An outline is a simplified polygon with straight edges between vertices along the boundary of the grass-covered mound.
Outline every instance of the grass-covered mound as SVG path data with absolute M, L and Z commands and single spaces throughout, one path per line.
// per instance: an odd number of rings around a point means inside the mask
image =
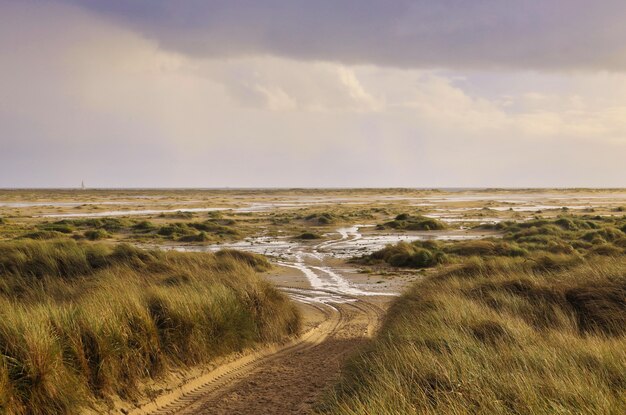
M 430 240 L 426 241 L 400 242 L 393 245 L 389 245 L 374 253 L 353 259 L 352 262 L 365 265 L 388 265 L 394 267 L 419 268 L 429 268 L 441 264 L 461 261 L 468 257 L 476 256 L 480 257 L 499 256 L 512 257 L 528 255 L 528 251 L 516 244 L 497 239 L 482 239 L 478 240 L 456 241 L 438 241 Z
M 338 217 L 334 213 L 326 212 L 319 213 L 314 213 L 307 215 L 304 219 L 309 223 L 313 225 L 328 225 L 333 223 L 337 221 Z
M 417 215 L 417 216 L 404 213 L 397 216 L 394 220 L 376 226 L 380 230 L 387 229 L 418 231 L 442 230 L 447 228 L 444 223 L 436 219 Z
M 445 269 L 416 283 L 391 306 L 381 330 L 369 348 L 351 360 L 338 387 L 320 412 L 327 414 L 553 414 L 626 414 L 626 258 L 549 255 L 530 259 L 516 258 L 471 259 L 461 266 Z
M 314 232 L 303 232 L 295 237 L 295 239 L 306 240 L 312 240 L 321 239 L 322 237 L 323 236 L 319 234 Z
M 381 262 L 396 267 L 424 268 L 432 267 L 441 263 L 445 262 L 447 258 L 444 252 L 434 243 L 413 243 L 401 242 L 395 245 L 390 245 L 378 251 L 364 257 L 355 260 L 354 262 L 371 265 Z
M 111 237 L 137 239 L 167 240 L 182 242 L 217 242 L 234 239 L 241 236 L 235 226 L 235 221 L 221 218 L 212 218 L 202 221 L 185 221 L 154 222 L 147 220 L 142 220 L 123 218 L 89 218 L 87 219 L 67 219 L 51 222 L 43 222 L 36 225 L 35 229 L 31 230 L 20 235 L 22 238 L 39 240 L 48 239 L 55 239 L 65 236 L 69 236 L 75 239 L 99 240 Z M 158 219 L 192 219 L 193 215 L 189 216 L 181 213 L 176 215 L 161 215 Z
M 163 376 L 171 370 L 209 361 L 218 356 L 260 343 L 276 341 L 299 331 L 299 315 L 289 299 L 256 275 L 255 269 L 266 269 L 269 265 L 264 257 L 235 251 L 208 254 L 144 251 L 125 245 L 112 246 L 66 241 L 20 241 L 0 243 L 0 413 L 21 414 L 76 414 L 80 407 L 116 395 L 129 400 L 139 395 L 141 380 Z
M 619 256 L 626 253 L 626 218 L 584 217 L 561 217 L 554 219 L 538 219 L 521 222 L 506 222 L 495 225 L 489 225 L 489 229 L 499 230 L 502 236 L 477 240 L 449 241 L 415 241 L 410 243 L 404 242 L 388 246 L 369 255 L 354 259 L 355 262 L 367 265 L 384 264 L 397 267 L 424 268 L 433 266 L 446 262 L 456 262 L 463 261 L 468 257 L 515 257 L 526 256 L 536 253 L 569 254 L 585 256 L 590 255 Z
M 626 217 L 574 216 L 563 216 L 555 219 L 537 219 L 521 222 L 505 222 L 491 226 L 497 230 L 503 232 L 503 239 L 517 243 L 529 250 L 540 251 L 546 251 L 557 253 L 585 252 L 595 247 L 608 244 L 619 245 L 621 241 L 626 239 L 626 234 L 624 230 L 626 226 Z

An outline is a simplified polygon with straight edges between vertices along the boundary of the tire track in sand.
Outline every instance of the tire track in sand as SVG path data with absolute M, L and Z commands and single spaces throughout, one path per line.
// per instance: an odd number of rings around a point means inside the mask
M 293 245 L 274 247 L 270 243 L 266 247 L 279 250 L 266 252 L 264 247 L 252 245 L 249 250 L 277 254 L 281 252 L 286 255 L 278 264 L 301 271 L 308 279 L 312 289 L 297 287 L 282 287 L 293 299 L 324 314 L 324 321 L 301 337 L 279 346 L 270 346 L 236 360 L 199 377 L 129 413 L 134 415 L 147 414 L 263 414 L 267 413 L 294 414 L 309 413 L 322 393 L 334 383 L 347 356 L 352 353 L 372 335 L 379 324 L 384 312 L 373 297 L 390 294 L 364 291 L 354 286 L 337 271 L 326 265 L 324 259 L 334 255 L 329 249 L 339 243 L 353 242 L 362 237 L 356 226 L 348 229 L 339 229 L 340 238 L 313 245 Z
M 377 324 L 381 316 L 377 307 L 360 300 L 335 305 L 343 317 L 334 331 L 327 336 L 325 340 L 308 348 L 283 354 L 278 358 L 260 365 L 237 382 L 203 397 L 192 405 L 177 413 L 182 414 L 250 415 L 255 414 L 304 414 L 311 413 L 315 405 L 326 390 L 335 383 L 345 359 L 364 343 Z
M 201 376 L 139 408 L 129 412 L 134 415 L 201 414 L 307 413 L 319 396 L 336 377 L 345 358 L 359 346 L 373 333 L 383 314 L 383 309 L 375 304 L 350 296 L 345 296 L 350 302 L 330 305 L 324 304 L 305 304 L 324 313 L 325 320 L 299 338 L 281 346 L 271 346 L 245 356 Z

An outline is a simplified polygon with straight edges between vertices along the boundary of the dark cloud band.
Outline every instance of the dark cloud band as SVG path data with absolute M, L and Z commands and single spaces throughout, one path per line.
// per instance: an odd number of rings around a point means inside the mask
M 403 67 L 496 68 L 568 70 L 581 69 L 626 70 L 626 3 L 622 0 L 601 0 L 593 2 L 586 0 L 413 0 L 216 0 L 212 1 L 190 0 L 67 0 L 111 18 L 158 41 L 163 47 L 192 55 L 215 56 L 250 54 L 271 54 L 299 59 L 324 60 Z

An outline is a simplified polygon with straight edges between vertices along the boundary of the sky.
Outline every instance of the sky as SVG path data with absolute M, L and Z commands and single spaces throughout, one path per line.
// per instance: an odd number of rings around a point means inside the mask
M 83 179 L 88 187 L 626 187 L 626 3 L 622 0 L 316 0 L 0 0 L 0 187 L 78 187 Z

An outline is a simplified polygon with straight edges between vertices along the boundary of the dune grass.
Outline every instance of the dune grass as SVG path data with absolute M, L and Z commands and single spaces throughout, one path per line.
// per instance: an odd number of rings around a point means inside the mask
M 234 220 L 217 218 L 212 218 L 202 221 L 179 221 L 186 219 L 193 219 L 193 215 L 175 214 L 177 215 L 158 215 L 159 222 L 143 219 L 109 218 L 66 219 L 51 222 L 47 221 L 42 222 L 20 234 L 21 238 L 40 240 L 58 239 L 64 237 L 71 237 L 78 240 L 83 239 L 94 240 L 127 238 L 131 240 L 174 241 L 188 243 L 198 243 L 217 242 L 235 239 L 241 236 Z
M 264 257 L 233 251 L 209 254 L 145 251 L 126 245 L 115 246 L 81 243 L 67 239 L 54 241 L 34 241 L 24 240 L 0 243 L 0 414 L 76 414 L 83 407 L 106 401 L 116 395 L 128 401 L 140 397 L 142 380 L 161 378 L 172 370 L 207 362 L 219 356 L 264 342 L 278 341 L 299 331 L 300 323 L 299 314 L 289 299 L 255 274 L 255 269 L 266 269 L 269 265 Z
M 304 232 L 294 237 L 294 239 L 307 240 L 312 240 L 321 239 L 322 235 L 318 233 L 312 232 Z
M 87 239 L 92 241 L 104 239 L 108 237 L 108 232 L 102 229 L 97 229 L 93 230 L 89 230 L 85 231 L 83 235 Z
M 369 347 L 350 361 L 338 386 L 318 412 L 326 414 L 348 415 L 365 414 L 620 414 L 626 413 L 626 257 L 612 257 L 545 254 L 545 258 L 471 258 L 461 265 L 442 268 L 439 272 L 416 283 L 393 304 L 378 335 Z
M 418 215 L 417 216 L 404 213 L 396 216 L 394 220 L 378 225 L 376 228 L 380 230 L 385 229 L 406 230 L 413 231 L 420 231 L 441 230 L 446 229 L 446 225 L 439 220 Z
M 338 216 L 331 212 L 322 212 L 320 213 L 314 213 L 307 215 L 304 219 L 310 223 L 314 225 L 328 225 L 334 223 L 338 220 Z
M 395 267 L 424 268 L 432 267 L 447 261 L 447 257 L 443 251 L 434 243 L 414 243 L 400 242 L 394 245 L 390 245 L 365 257 L 355 260 L 355 262 L 371 265 L 382 262 Z
M 626 226 L 626 218 L 585 217 L 563 216 L 555 219 L 538 219 L 521 222 L 505 222 L 495 225 L 488 225 L 486 228 L 501 231 L 501 236 L 476 240 L 446 241 L 418 240 L 410 243 L 404 242 L 388 246 L 378 251 L 360 258 L 355 258 L 354 262 L 368 265 L 385 264 L 396 267 L 421 268 L 433 267 L 442 263 L 462 262 L 469 257 L 477 256 L 482 257 L 515 257 L 526 256 L 537 253 L 618 256 L 626 253 L 626 234 L 623 230 Z
M 555 218 L 503 223 L 489 227 L 501 231 L 501 237 L 478 240 L 401 242 L 355 260 L 359 263 L 411 268 L 440 267 L 409 288 L 390 308 L 382 328 L 370 346 L 350 361 L 338 386 L 318 412 L 326 414 L 553 414 L 626 414 L 626 253 L 624 217 L 577 217 L 568 215 Z

